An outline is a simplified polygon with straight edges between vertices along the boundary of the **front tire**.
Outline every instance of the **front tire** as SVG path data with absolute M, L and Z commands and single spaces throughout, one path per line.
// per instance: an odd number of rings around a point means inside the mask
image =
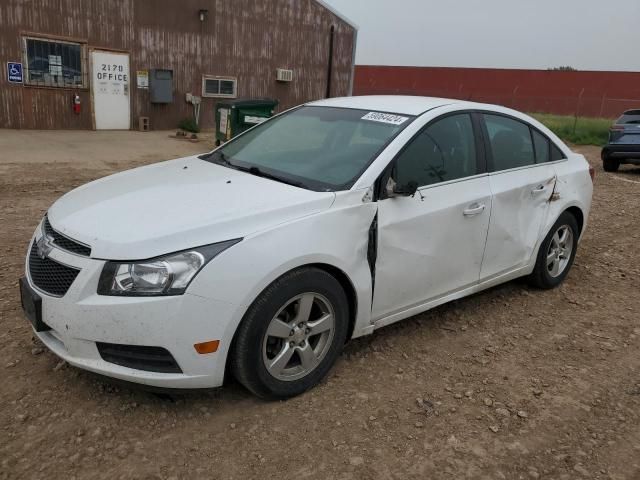
M 620 161 L 615 159 L 608 158 L 604 157 L 606 158 L 603 158 L 603 167 L 604 171 L 609 172 L 617 172 L 620 166 Z
M 298 395 L 317 385 L 329 372 L 342 350 L 348 333 L 349 309 L 347 297 L 340 283 L 326 271 L 311 267 L 305 267 L 286 274 L 270 285 L 251 305 L 238 329 L 231 357 L 231 369 L 236 379 L 250 391 L 262 398 L 283 399 Z
M 553 289 L 562 283 L 568 274 L 573 264 L 577 249 L 580 232 L 576 219 L 570 212 L 564 212 L 555 223 L 541 245 L 534 270 L 529 277 L 529 283 L 536 287 L 543 289 Z

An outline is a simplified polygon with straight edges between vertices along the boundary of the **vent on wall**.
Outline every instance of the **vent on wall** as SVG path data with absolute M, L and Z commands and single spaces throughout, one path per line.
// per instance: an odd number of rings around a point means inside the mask
M 277 69 L 277 81 L 282 82 L 292 82 L 293 80 L 293 72 L 292 70 L 282 69 Z

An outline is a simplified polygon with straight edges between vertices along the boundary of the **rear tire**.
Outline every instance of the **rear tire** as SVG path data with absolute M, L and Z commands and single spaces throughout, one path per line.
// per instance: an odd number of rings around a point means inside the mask
M 603 167 L 604 171 L 609 172 L 617 172 L 620 166 L 620 161 L 615 159 L 607 158 L 603 158 Z
M 570 212 L 564 212 L 552 227 L 542 243 L 539 250 L 535 267 L 528 280 L 532 286 L 543 289 L 553 289 L 562 283 L 568 274 L 573 264 L 577 249 L 580 232 L 576 218 Z
M 236 379 L 251 392 L 260 397 L 271 399 L 283 399 L 298 395 L 314 387 L 328 374 L 342 350 L 348 333 L 349 309 L 347 297 L 340 283 L 326 271 L 312 267 L 306 267 L 287 273 L 267 287 L 251 305 L 238 329 L 231 356 L 231 370 Z

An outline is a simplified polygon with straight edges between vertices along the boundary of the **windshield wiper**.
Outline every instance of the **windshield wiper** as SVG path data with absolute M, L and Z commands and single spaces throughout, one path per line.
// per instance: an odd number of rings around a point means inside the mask
M 215 151 L 210 153 L 202 155 L 199 158 L 206 161 L 210 161 L 210 162 L 223 165 L 234 169 L 238 169 L 238 167 L 230 161 L 226 155 L 220 151 Z M 216 157 L 218 158 L 211 158 Z
M 268 173 L 255 166 L 247 167 L 241 166 L 231 162 L 225 154 L 220 151 L 216 151 L 209 154 L 201 156 L 201 159 L 221 165 L 256 176 L 276 181 L 300 188 L 309 189 L 304 183 L 284 178 L 280 176 Z M 211 159 L 215 156 L 218 158 Z

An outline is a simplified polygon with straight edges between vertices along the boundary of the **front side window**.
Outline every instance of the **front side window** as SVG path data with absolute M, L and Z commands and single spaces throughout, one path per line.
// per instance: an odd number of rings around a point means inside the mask
M 387 144 L 414 120 L 412 116 L 343 108 L 304 106 L 274 118 L 249 130 L 217 150 L 199 158 L 253 173 L 279 178 L 309 189 L 320 191 L 336 191 L 350 188 Z
M 69 88 L 86 86 L 86 73 L 83 58 L 84 49 L 82 44 L 70 42 L 49 40 L 38 38 L 25 38 L 26 66 L 26 74 L 25 83 L 32 85 Z
M 504 116 L 487 114 L 483 114 L 486 127 L 489 137 L 489 141 L 491 152 L 491 157 L 493 162 L 492 171 L 499 171 L 532 165 L 536 164 L 532 138 L 529 126 L 519 121 Z
M 403 186 L 407 185 L 411 182 L 416 182 L 418 186 L 425 186 L 437 183 L 454 180 L 477 174 L 477 159 L 474 133 L 470 114 L 459 114 L 446 117 L 433 123 L 416 136 L 396 160 L 395 169 L 393 176 L 396 183 Z

